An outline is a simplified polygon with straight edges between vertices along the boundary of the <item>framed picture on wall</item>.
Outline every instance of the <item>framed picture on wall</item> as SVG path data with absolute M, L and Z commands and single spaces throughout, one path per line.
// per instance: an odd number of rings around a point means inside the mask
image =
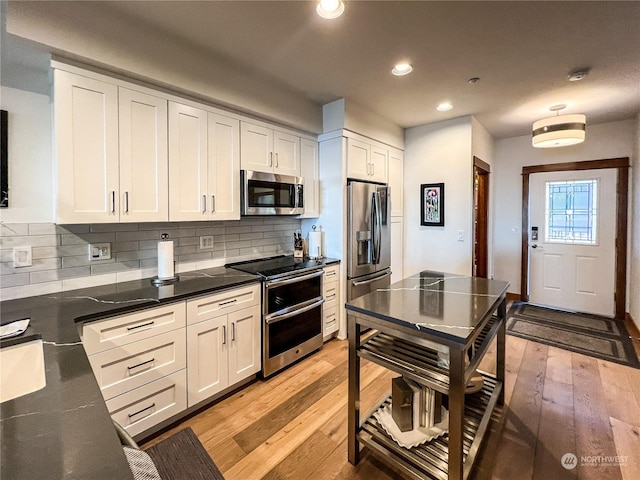
M 445 215 L 444 204 L 444 183 L 433 183 L 429 184 L 421 184 L 421 226 L 444 226 Z

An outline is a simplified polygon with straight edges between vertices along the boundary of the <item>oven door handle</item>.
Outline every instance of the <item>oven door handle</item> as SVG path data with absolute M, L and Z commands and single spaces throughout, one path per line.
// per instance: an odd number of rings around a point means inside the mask
M 325 300 L 321 298 L 305 306 L 291 310 L 288 310 L 283 313 L 278 313 L 266 316 L 265 319 L 265 323 L 272 324 L 292 317 L 301 314 L 319 306 L 323 304 Z
M 299 282 L 314 278 L 320 276 L 324 274 L 324 271 L 321 267 L 320 269 L 312 273 L 300 276 L 296 276 L 283 280 L 267 281 L 265 285 L 267 289 L 271 288 L 275 288 L 281 286 Z

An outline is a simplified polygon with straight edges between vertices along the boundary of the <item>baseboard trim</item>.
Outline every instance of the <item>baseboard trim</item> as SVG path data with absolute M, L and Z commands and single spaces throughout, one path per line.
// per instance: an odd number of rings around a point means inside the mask
M 506 299 L 509 301 L 521 301 L 521 295 L 519 294 L 508 292 L 506 294 Z

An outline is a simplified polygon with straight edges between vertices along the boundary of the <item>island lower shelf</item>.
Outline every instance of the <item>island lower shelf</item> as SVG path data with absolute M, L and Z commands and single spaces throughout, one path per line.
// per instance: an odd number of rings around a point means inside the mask
M 391 395 L 382 401 L 361 424 L 357 437 L 360 442 L 371 450 L 374 455 L 380 456 L 384 460 L 389 460 L 407 477 L 421 480 L 425 478 L 425 473 L 431 477 L 440 480 L 445 480 L 449 478 L 448 469 L 449 450 L 448 445 L 448 435 L 444 435 L 418 446 L 409 449 L 402 447 L 395 442 L 373 415 L 377 409 L 391 403 Z M 493 376 L 481 371 L 484 383 L 483 388 L 479 393 L 465 396 L 463 435 L 463 454 L 466 471 L 473 463 L 487 429 L 494 408 L 503 388 L 503 384 Z

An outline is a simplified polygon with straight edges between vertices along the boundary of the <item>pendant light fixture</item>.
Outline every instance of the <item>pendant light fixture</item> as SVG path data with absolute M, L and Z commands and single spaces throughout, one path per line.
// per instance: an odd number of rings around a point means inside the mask
M 586 116 L 581 114 L 563 115 L 559 115 L 560 110 L 566 109 L 566 105 L 554 105 L 549 109 L 556 112 L 556 116 L 542 119 L 533 123 L 532 132 L 532 146 L 538 148 L 549 148 L 572 145 L 583 142 L 585 138 Z

